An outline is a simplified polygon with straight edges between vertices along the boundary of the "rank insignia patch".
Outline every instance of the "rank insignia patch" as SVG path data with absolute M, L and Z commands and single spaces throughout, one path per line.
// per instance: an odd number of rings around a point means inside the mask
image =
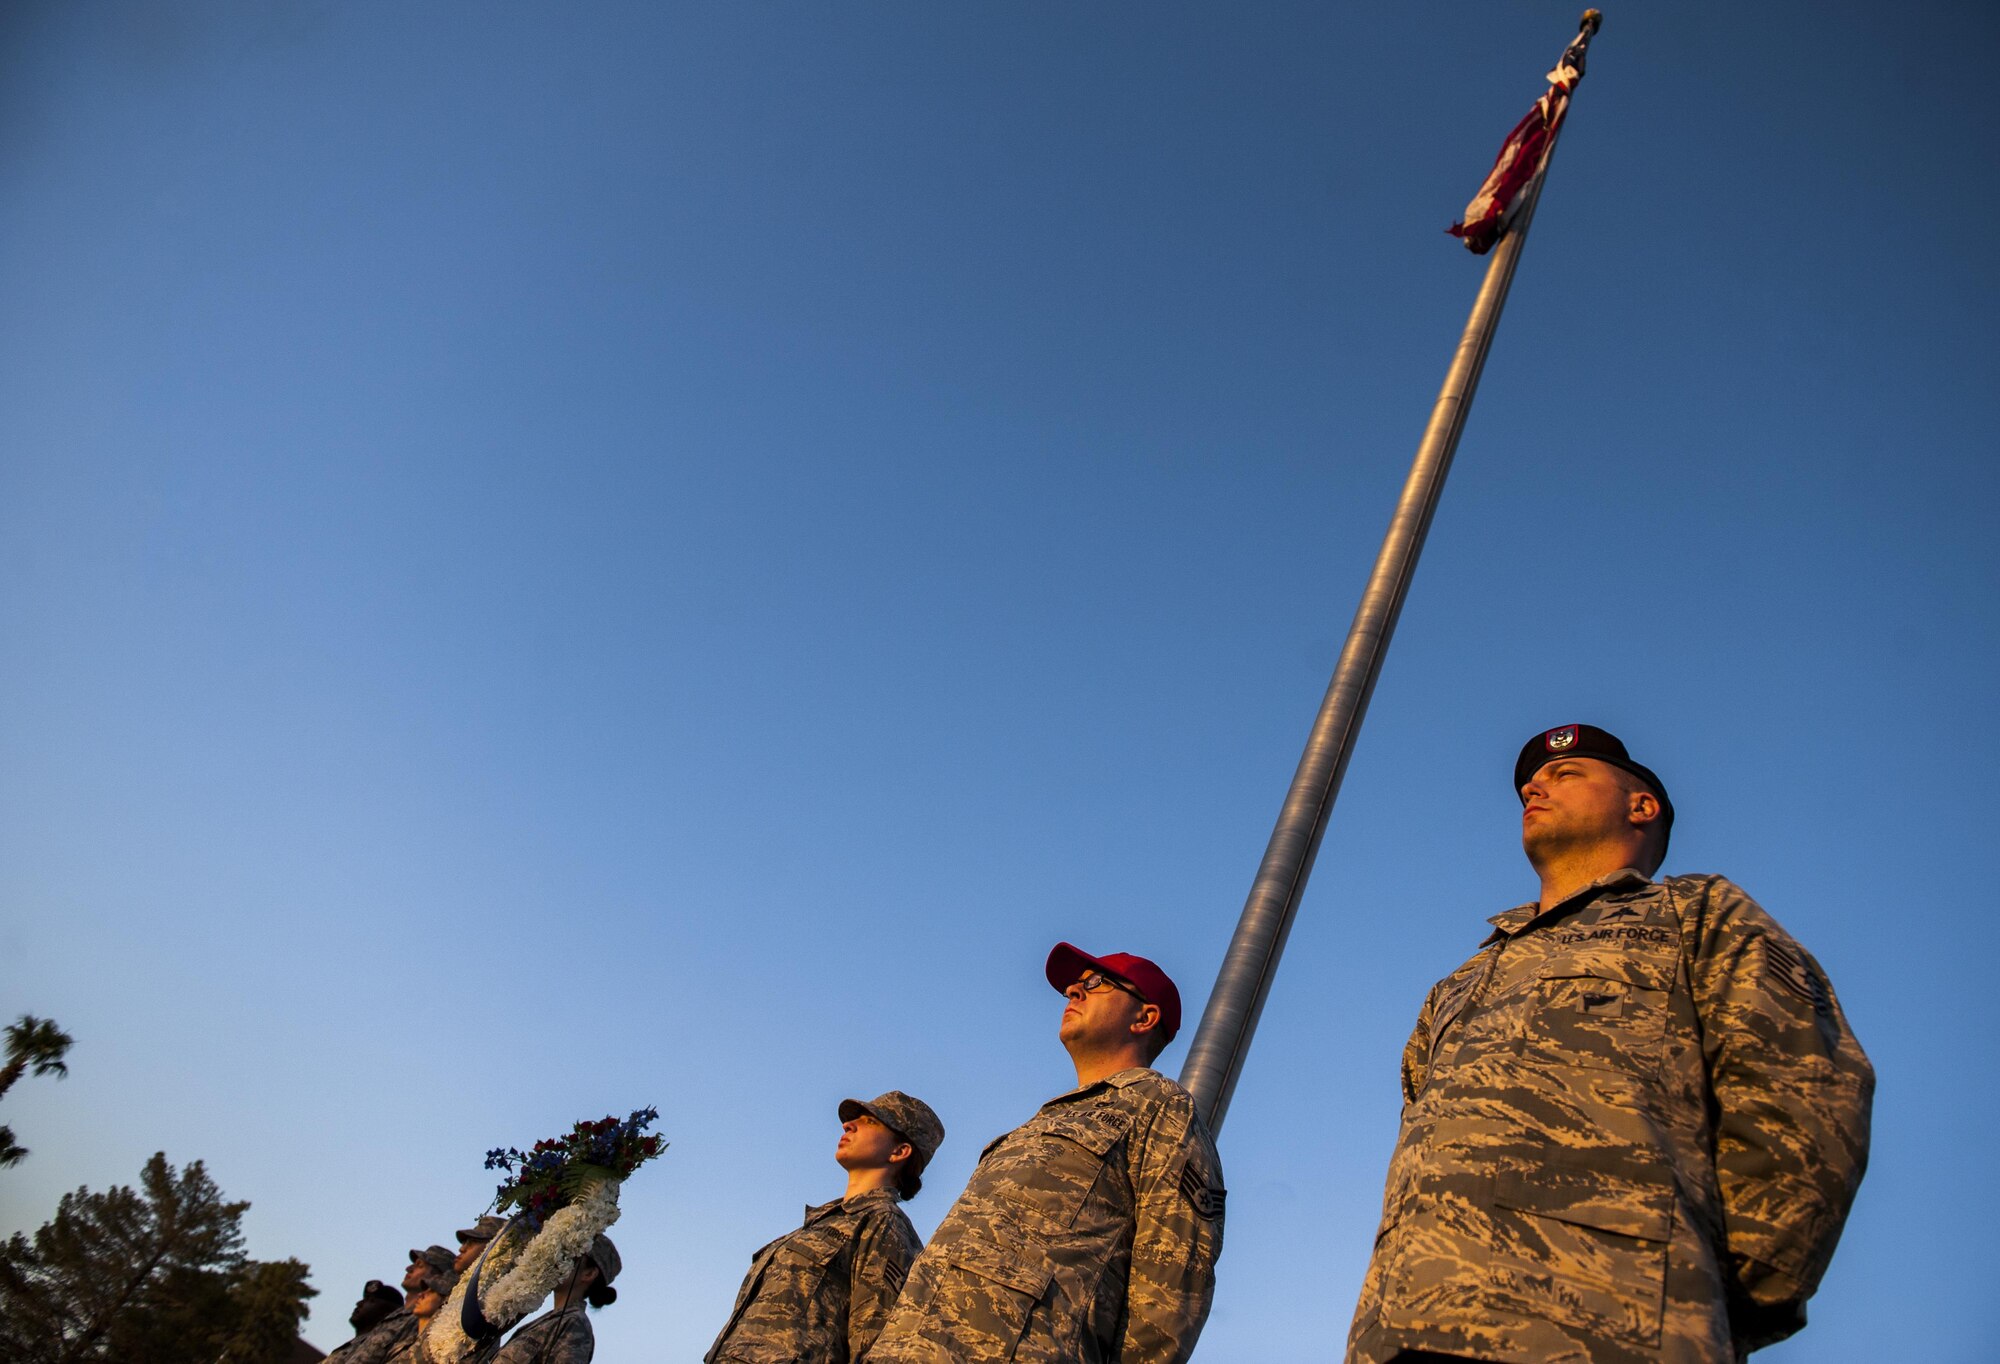
M 1209 1187 L 1190 1165 L 1183 1168 L 1179 1183 L 1180 1191 L 1187 1197 L 1197 1214 L 1205 1220 L 1216 1221 L 1223 1216 L 1226 1198 L 1226 1189 Z
M 1780 940 L 1767 937 L 1761 940 L 1768 975 L 1776 984 L 1808 1000 L 1818 1013 L 1826 1013 L 1831 1009 L 1823 981 L 1795 948 Z

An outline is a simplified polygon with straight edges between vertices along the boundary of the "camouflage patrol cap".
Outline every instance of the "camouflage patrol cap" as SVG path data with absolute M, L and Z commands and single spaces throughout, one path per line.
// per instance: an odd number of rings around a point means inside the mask
M 614 1245 L 607 1236 L 599 1232 L 594 1238 L 584 1257 L 598 1268 L 601 1283 L 609 1285 L 622 1269 L 622 1261 Z
M 420 1287 L 431 1289 L 447 1297 L 457 1282 L 458 1275 L 454 1267 L 456 1257 L 454 1252 L 442 1246 L 434 1244 L 422 1250 L 412 1249 L 409 1253 L 409 1259 L 413 1264 L 420 1263 L 427 1267 L 427 1272 L 422 1275 L 419 1281 Z
M 455 1235 L 461 1245 L 472 1242 L 490 1242 L 508 1224 L 506 1219 L 493 1214 L 482 1214 L 472 1227 L 458 1230 Z
M 867 1102 L 851 1098 L 841 1101 L 837 1110 L 840 1121 L 846 1123 L 863 1113 L 869 1114 L 901 1136 L 912 1146 L 915 1173 L 921 1173 L 944 1140 L 945 1128 L 935 1112 L 924 1102 L 900 1091 L 891 1090 Z
M 1096 958 L 1065 941 L 1051 949 L 1045 967 L 1045 977 L 1058 992 L 1065 992 L 1088 971 L 1097 969 L 1131 985 L 1143 1002 L 1155 1005 L 1160 1011 L 1159 1027 L 1163 1030 L 1163 1042 L 1170 1042 L 1178 1031 L 1182 1015 L 1180 996 L 1176 984 L 1158 965 L 1149 959 L 1125 953 L 1115 953 Z
M 1675 812 L 1664 785 L 1655 773 L 1630 757 L 1624 744 L 1608 732 L 1590 725 L 1572 724 L 1545 731 L 1530 739 L 1522 748 L 1514 768 L 1514 790 L 1526 804 L 1522 789 L 1543 765 L 1567 757 L 1591 758 L 1619 768 L 1639 778 L 1658 799 L 1661 807 L 1662 852 L 1671 833 Z

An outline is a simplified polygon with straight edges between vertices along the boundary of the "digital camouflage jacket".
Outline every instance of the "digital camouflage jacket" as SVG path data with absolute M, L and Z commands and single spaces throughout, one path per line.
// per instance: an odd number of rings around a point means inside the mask
M 1380 1227 L 1349 1341 L 1349 1364 L 1382 1364 L 1404 1348 L 1520 1364 L 1721 1364 L 1794 1333 L 1829 1261 L 1866 1164 L 1874 1074 L 1816 961 L 1739 888 L 1719 876 L 1672 877 L 1656 883 L 1629 869 L 1604 879 L 1544 913 L 1528 904 L 1499 915 L 1481 951 L 1430 991 L 1402 1059 L 1404 1106 Z
M 408 1354 L 417 1334 L 418 1322 L 406 1307 L 398 1307 L 387 1315 L 374 1328 L 334 1352 L 341 1364 L 387 1364 Z
M 493 1364 L 590 1364 L 594 1351 L 594 1330 L 582 1305 L 546 1313 L 522 1327 L 492 1356 Z
M 909 1282 L 868 1358 L 868 1364 L 1181 1364 L 1192 1352 L 1211 1305 L 1215 1265 L 1222 1243 L 1225 1190 L 1214 1145 L 1185 1090 L 1149 1068 L 1132 1068 L 1049 1101 L 1025 1124 L 988 1144 L 965 1190 L 910 1271 Z
M 882 1190 L 805 1209 L 804 1225 L 757 1251 L 737 1296 L 732 1315 L 705 1358 L 706 1364 L 844 1364 L 862 1357 L 880 1330 L 923 1243 L 891 1191 Z

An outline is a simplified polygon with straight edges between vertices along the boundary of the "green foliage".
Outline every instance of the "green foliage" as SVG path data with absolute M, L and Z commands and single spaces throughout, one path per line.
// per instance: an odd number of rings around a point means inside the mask
M 7 1060 L 0 1068 L 0 1096 L 30 1067 L 37 1076 L 53 1074 L 60 1078 L 68 1075 L 64 1058 L 74 1039 L 52 1021 L 25 1014 L 5 1029 Z
M 0 1066 L 0 1097 L 4 1095 L 30 1068 L 37 1077 L 52 1074 L 60 1079 L 68 1075 L 64 1058 L 74 1041 L 52 1021 L 25 1014 L 5 1028 L 6 1060 Z M 15 1166 L 27 1156 L 27 1149 L 19 1145 L 10 1127 L 0 1126 L 0 1168 Z
M 295 1260 L 261 1263 L 243 1257 L 240 1224 L 247 1202 L 227 1202 L 198 1160 L 177 1173 L 161 1153 L 148 1160 L 138 1190 L 121 1185 L 95 1195 L 84 1187 L 62 1198 L 55 1217 L 30 1239 L 17 1233 L 0 1246 L 0 1358 L 11 1364 L 283 1364 L 289 1357 L 312 1290 L 305 1265 Z

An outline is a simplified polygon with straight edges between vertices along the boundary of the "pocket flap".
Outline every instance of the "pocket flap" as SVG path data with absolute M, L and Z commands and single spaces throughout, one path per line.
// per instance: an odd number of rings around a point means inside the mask
M 1105 1156 L 1126 1132 L 1131 1120 L 1130 1114 L 1116 1108 L 1102 1107 L 1062 1115 L 1043 1124 L 1042 1131 L 1073 1141 L 1099 1158 Z
M 1670 1182 L 1636 1181 L 1594 1172 L 1549 1166 L 1530 1175 L 1511 1171 L 1496 1176 L 1494 1201 L 1499 1206 L 1620 1235 L 1661 1242 L 1670 1240 L 1673 1217 L 1673 1190 Z
M 1587 960 L 1571 960 L 1551 963 L 1539 973 L 1541 980 L 1585 979 L 1603 979 L 1656 990 L 1670 990 L 1672 986 L 1673 959 L 1660 959 L 1644 956 L 1603 953 L 1591 955 Z
M 826 1265 L 841 1251 L 847 1240 L 838 1230 L 815 1228 L 792 1234 L 780 1242 L 778 1253 L 788 1259 L 816 1268 Z
M 1038 1301 L 1048 1287 L 1053 1275 L 1049 1267 L 1038 1258 L 1031 1260 L 1019 1254 L 976 1242 L 962 1242 L 949 1248 L 944 1255 L 955 1267 L 1023 1294 Z

